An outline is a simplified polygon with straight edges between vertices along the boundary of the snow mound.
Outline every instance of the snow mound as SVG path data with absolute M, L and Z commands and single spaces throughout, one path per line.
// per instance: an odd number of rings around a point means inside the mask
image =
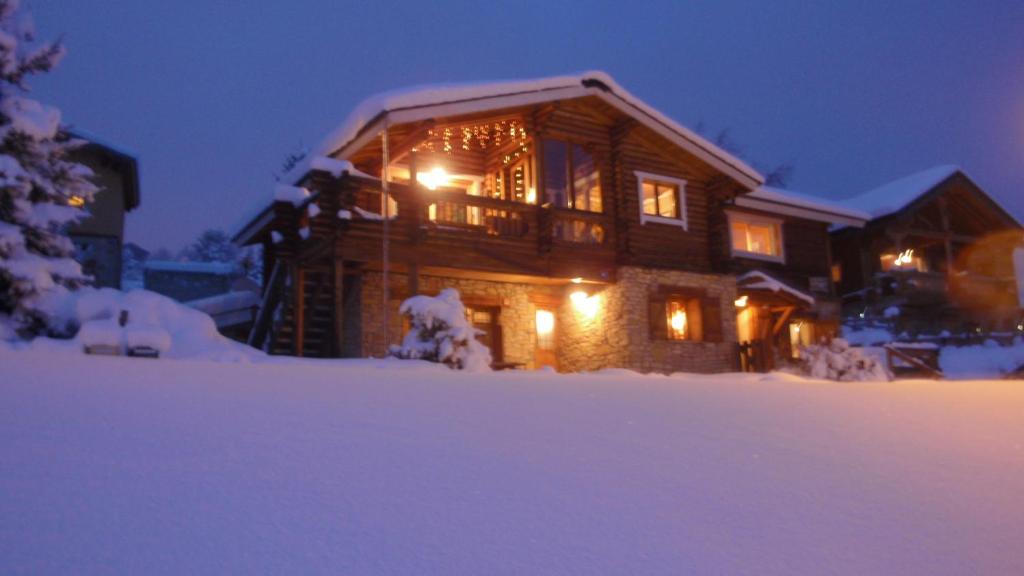
M 801 356 L 804 360 L 806 373 L 813 378 L 840 381 L 887 381 L 892 380 L 892 376 L 884 365 L 876 359 L 862 353 L 859 349 L 850 347 L 847 341 L 837 337 L 829 343 L 824 345 L 810 345 L 802 348 Z
M 998 377 L 1015 371 L 1024 366 L 1024 342 L 1018 336 L 1011 346 L 1001 347 L 997 344 L 993 346 L 990 339 L 981 345 L 957 347 L 947 346 L 942 348 L 939 359 L 940 367 L 947 378 L 956 379 L 987 378 Z
M 258 360 L 264 356 L 261 352 L 231 340 L 219 334 L 210 316 L 162 295 L 143 290 L 124 292 L 109 288 L 85 288 L 75 291 L 53 292 L 46 303 L 50 316 L 50 324 L 55 333 L 74 334 L 70 340 L 56 340 L 48 338 L 38 338 L 24 345 L 36 349 L 79 351 L 92 346 L 113 346 L 125 351 L 133 347 L 148 347 L 159 351 L 163 357 L 238 362 Z
M 423 295 L 414 296 L 401 303 L 400 312 L 409 316 L 411 327 L 400 347 L 393 347 L 392 354 L 403 359 L 421 359 L 446 364 L 453 368 L 474 371 L 489 371 L 492 358 L 490 350 L 476 339 L 479 331 L 473 328 L 466 317 L 466 312 L 457 290 L 449 288 L 443 290 L 435 297 Z

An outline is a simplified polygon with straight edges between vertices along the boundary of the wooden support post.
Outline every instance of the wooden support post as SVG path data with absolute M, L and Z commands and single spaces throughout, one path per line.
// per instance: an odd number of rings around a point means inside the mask
M 334 345 L 332 351 L 334 357 L 342 357 L 344 352 L 344 303 L 345 299 L 344 288 L 344 261 L 335 256 L 333 268 L 333 303 Z
M 943 237 L 946 265 L 946 270 L 947 284 L 950 283 L 954 273 L 954 260 L 952 250 L 952 231 L 950 226 L 947 202 L 945 196 L 940 196 L 938 199 Z
M 296 263 L 291 264 L 291 271 L 293 298 L 293 337 L 294 355 L 299 357 L 303 356 L 304 342 L 305 307 L 304 304 L 304 270 Z

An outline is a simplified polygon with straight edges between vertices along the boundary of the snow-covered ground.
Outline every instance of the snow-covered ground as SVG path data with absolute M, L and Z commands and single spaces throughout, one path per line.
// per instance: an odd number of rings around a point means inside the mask
M 642 376 L 623 371 L 586 375 L 515 372 L 474 375 L 413 361 L 301 361 L 281 364 L 111 358 L 0 349 L 0 574 L 130 573 L 459 574 L 1024 574 L 1024 384 L 1009 381 L 829 383 L 778 375 Z

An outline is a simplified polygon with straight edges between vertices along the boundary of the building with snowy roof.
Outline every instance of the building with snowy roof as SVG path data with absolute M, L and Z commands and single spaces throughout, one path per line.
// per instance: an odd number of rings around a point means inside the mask
M 144 288 L 182 302 L 188 302 L 228 293 L 234 290 L 236 282 L 241 281 L 251 283 L 252 281 L 245 279 L 241 269 L 235 263 L 219 262 L 189 262 L 150 260 L 144 263 Z M 259 291 L 253 285 L 250 291 Z
M 762 176 L 743 161 L 659 112 L 598 71 L 543 79 L 408 88 L 372 97 L 359 106 L 293 169 L 235 235 L 238 243 L 264 245 L 264 299 L 248 341 L 273 353 L 313 356 L 382 356 L 404 333 L 398 305 L 407 297 L 456 287 L 497 366 L 553 367 L 568 371 L 623 367 L 646 371 L 727 371 L 742 366 L 769 369 L 776 354 L 789 355 L 801 341 L 834 333 L 840 311 L 830 278 L 829 226 L 861 226 L 869 216 L 859 210 L 764 186 Z
M 957 166 L 937 166 L 899 179 L 841 202 L 843 206 L 868 213 L 871 220 L 861 228 L 840 227 L 833 231 L 834 275 L 849 316 L 899 310 L 900 331 L 919 332 L 961 331 L 976 328 L 999 330 L 1015 327 L 1021 315 L 1012 255 L 1015 248 L 1024 244 L 1024 232 L 1017 219 Z
M 97 138 L 79 131 L 72 134 L 74 138 L 84 140 L 86 144 L 73 151 L 74 160 L 90 168 L 95 176 L 91 179 L 99 189 L 90 203 L 85 207 L 90 215 L 69 228 L 69 235 L 76 248 L 75 258 L 82 266 L 84 272 L 92 276 L 97 286 L 120 288 L 123 264 L 122 255 L 126 214 L 139 206 L 140 198 L 138 163 L 134 155 Z

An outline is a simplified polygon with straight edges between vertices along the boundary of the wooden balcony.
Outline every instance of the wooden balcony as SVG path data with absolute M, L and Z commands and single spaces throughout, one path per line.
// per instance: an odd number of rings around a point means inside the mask
M 457 189 L 418 190 L 397 183 L 389 192 L 397 204 L 397 213 L 390 222 L 389 233 L 393 258 L 417 262 L 426 266 L 442 264 L 455 267 L 481 266 L 538 275 L 566 277 L 607 277 L 615 261 L 615 244 L 612 237 L 613 220 L 609 215 L 535 205 L 467 194 Z M 354 216 L 341 242 L 363 240 L 361 250 L 370 258 L 378 257 L 371 238 L 380 238 L 382 219 L 376 216 L 380 213 L 380 192 L 363 188 L 354 198 L 356 206 L 374 216 L 368 217 Z

